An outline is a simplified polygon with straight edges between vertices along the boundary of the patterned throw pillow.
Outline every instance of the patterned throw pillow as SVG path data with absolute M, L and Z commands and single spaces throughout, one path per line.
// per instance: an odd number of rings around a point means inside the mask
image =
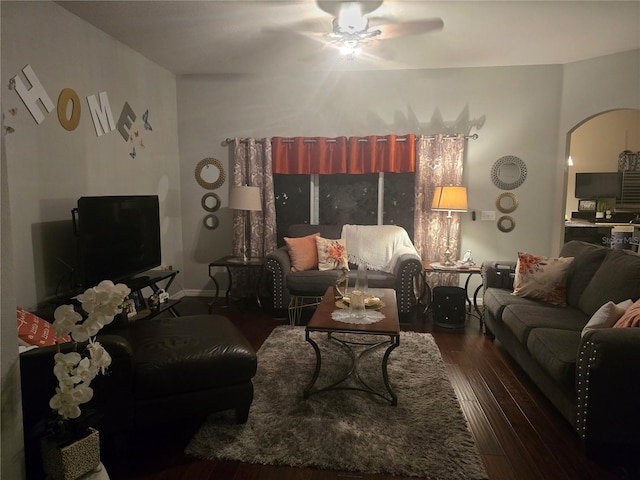
M 636 327 L 640 327 L 640 300 L 639 300 L 629 307 L 621 318 L 615 323 L 614 328 Z
M 308 270 L 317 268 L 318 264 L 318 252 L 315 238 L 321 234 L 319 232 L 314 234 L 303 237 L 284 237 L 284 241 L 288 247 L 288 251 L 291 262 L 291 271 L 296 272 Z
M 319 236 L 314 240 L 316 240 L 318 256 L 318 270 L 324 270 L 349 269 L 348 264 L 345 242 L 343 239 L 327 239 Z
M 566 283 L 567 271 L 574 257 L 565 257 L 551 258 L 519 252 L 514 281 L 513 295 L 540 300 L 555 305 L 566 306 Z
M 54 345 L 56 341 L 55 333 L 52 324 L 30 312 L 29 312 L 17 306 L 17 323 L 19 340 L 26 344 L 37 347 Z M 67 335 L 58 339 L 58 343 L 64 343 L 70 341 L 70 337 Z

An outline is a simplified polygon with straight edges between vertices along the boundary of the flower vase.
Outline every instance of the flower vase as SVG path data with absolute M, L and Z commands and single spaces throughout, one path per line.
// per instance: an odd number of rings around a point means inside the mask
M 48 479 L 55 480 L 75 480 L 89 472 L 97 470 L 100 464 L 100 450 L 99 433 L 97 429 L 90 428 L 90 434 L 67 445 L 61 446 L 51 437 L 44 437 L 41 442 L 43 467 Z
M 368 279 L 367 268 L 364 264 L 360 264 L 357 269 L 356 278 L 355 289 L 361 291 L 365 295 L 367 294 L 368 286 Z

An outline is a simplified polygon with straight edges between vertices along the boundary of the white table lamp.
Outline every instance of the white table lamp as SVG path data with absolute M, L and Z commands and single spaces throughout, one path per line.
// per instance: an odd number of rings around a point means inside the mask
M 262 211 L 262 206 L 259 187 L 251 186 L 231 186 L 229 194 L 229 208 L 236 210 L 240 210 L 242 213 L 243 224 L 242 229 L 242 245 L 241 247 L 242 257 L 236 260 L 246 263 L 250 260 L 247 247 L 246 239 L 247 237 L 246 232 L 248 225 L 248 211 Z

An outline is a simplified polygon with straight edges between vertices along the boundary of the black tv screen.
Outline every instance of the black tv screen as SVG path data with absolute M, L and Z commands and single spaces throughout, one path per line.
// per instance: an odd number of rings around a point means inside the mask
M 575 197 L 579 199 L 612 198 L 620 198 L 622 193 L 622 174 L 618 172 L 595 172 L 591 173 L 576 173 L 575 190 Z
M 78 242 L 80 283 L 82 288 L 89 288 L 106 279 L 116 282 L 123 281 L 140 273 L 159 266 L 161 262 L 159 203 L 157 194 L 147 196 L 107 196 L 81 197 L 77 204 L 77 219 L 74 218 Z

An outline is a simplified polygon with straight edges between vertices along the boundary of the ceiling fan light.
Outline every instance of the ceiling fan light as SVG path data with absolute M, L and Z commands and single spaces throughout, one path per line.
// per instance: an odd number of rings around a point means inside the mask
M 361 6 L 357 3 L 346 3 L 341 9 L 337 21 L 340 31 L 348 33 L 358 33 L 366 30 L 368 25 L 368 19 L 362 15 Z
M 353 57 L 360 54 L 362 50 L 357 41 L 345 41 L 340 44 L 339 50 L 342 55 L 345 56 Z

